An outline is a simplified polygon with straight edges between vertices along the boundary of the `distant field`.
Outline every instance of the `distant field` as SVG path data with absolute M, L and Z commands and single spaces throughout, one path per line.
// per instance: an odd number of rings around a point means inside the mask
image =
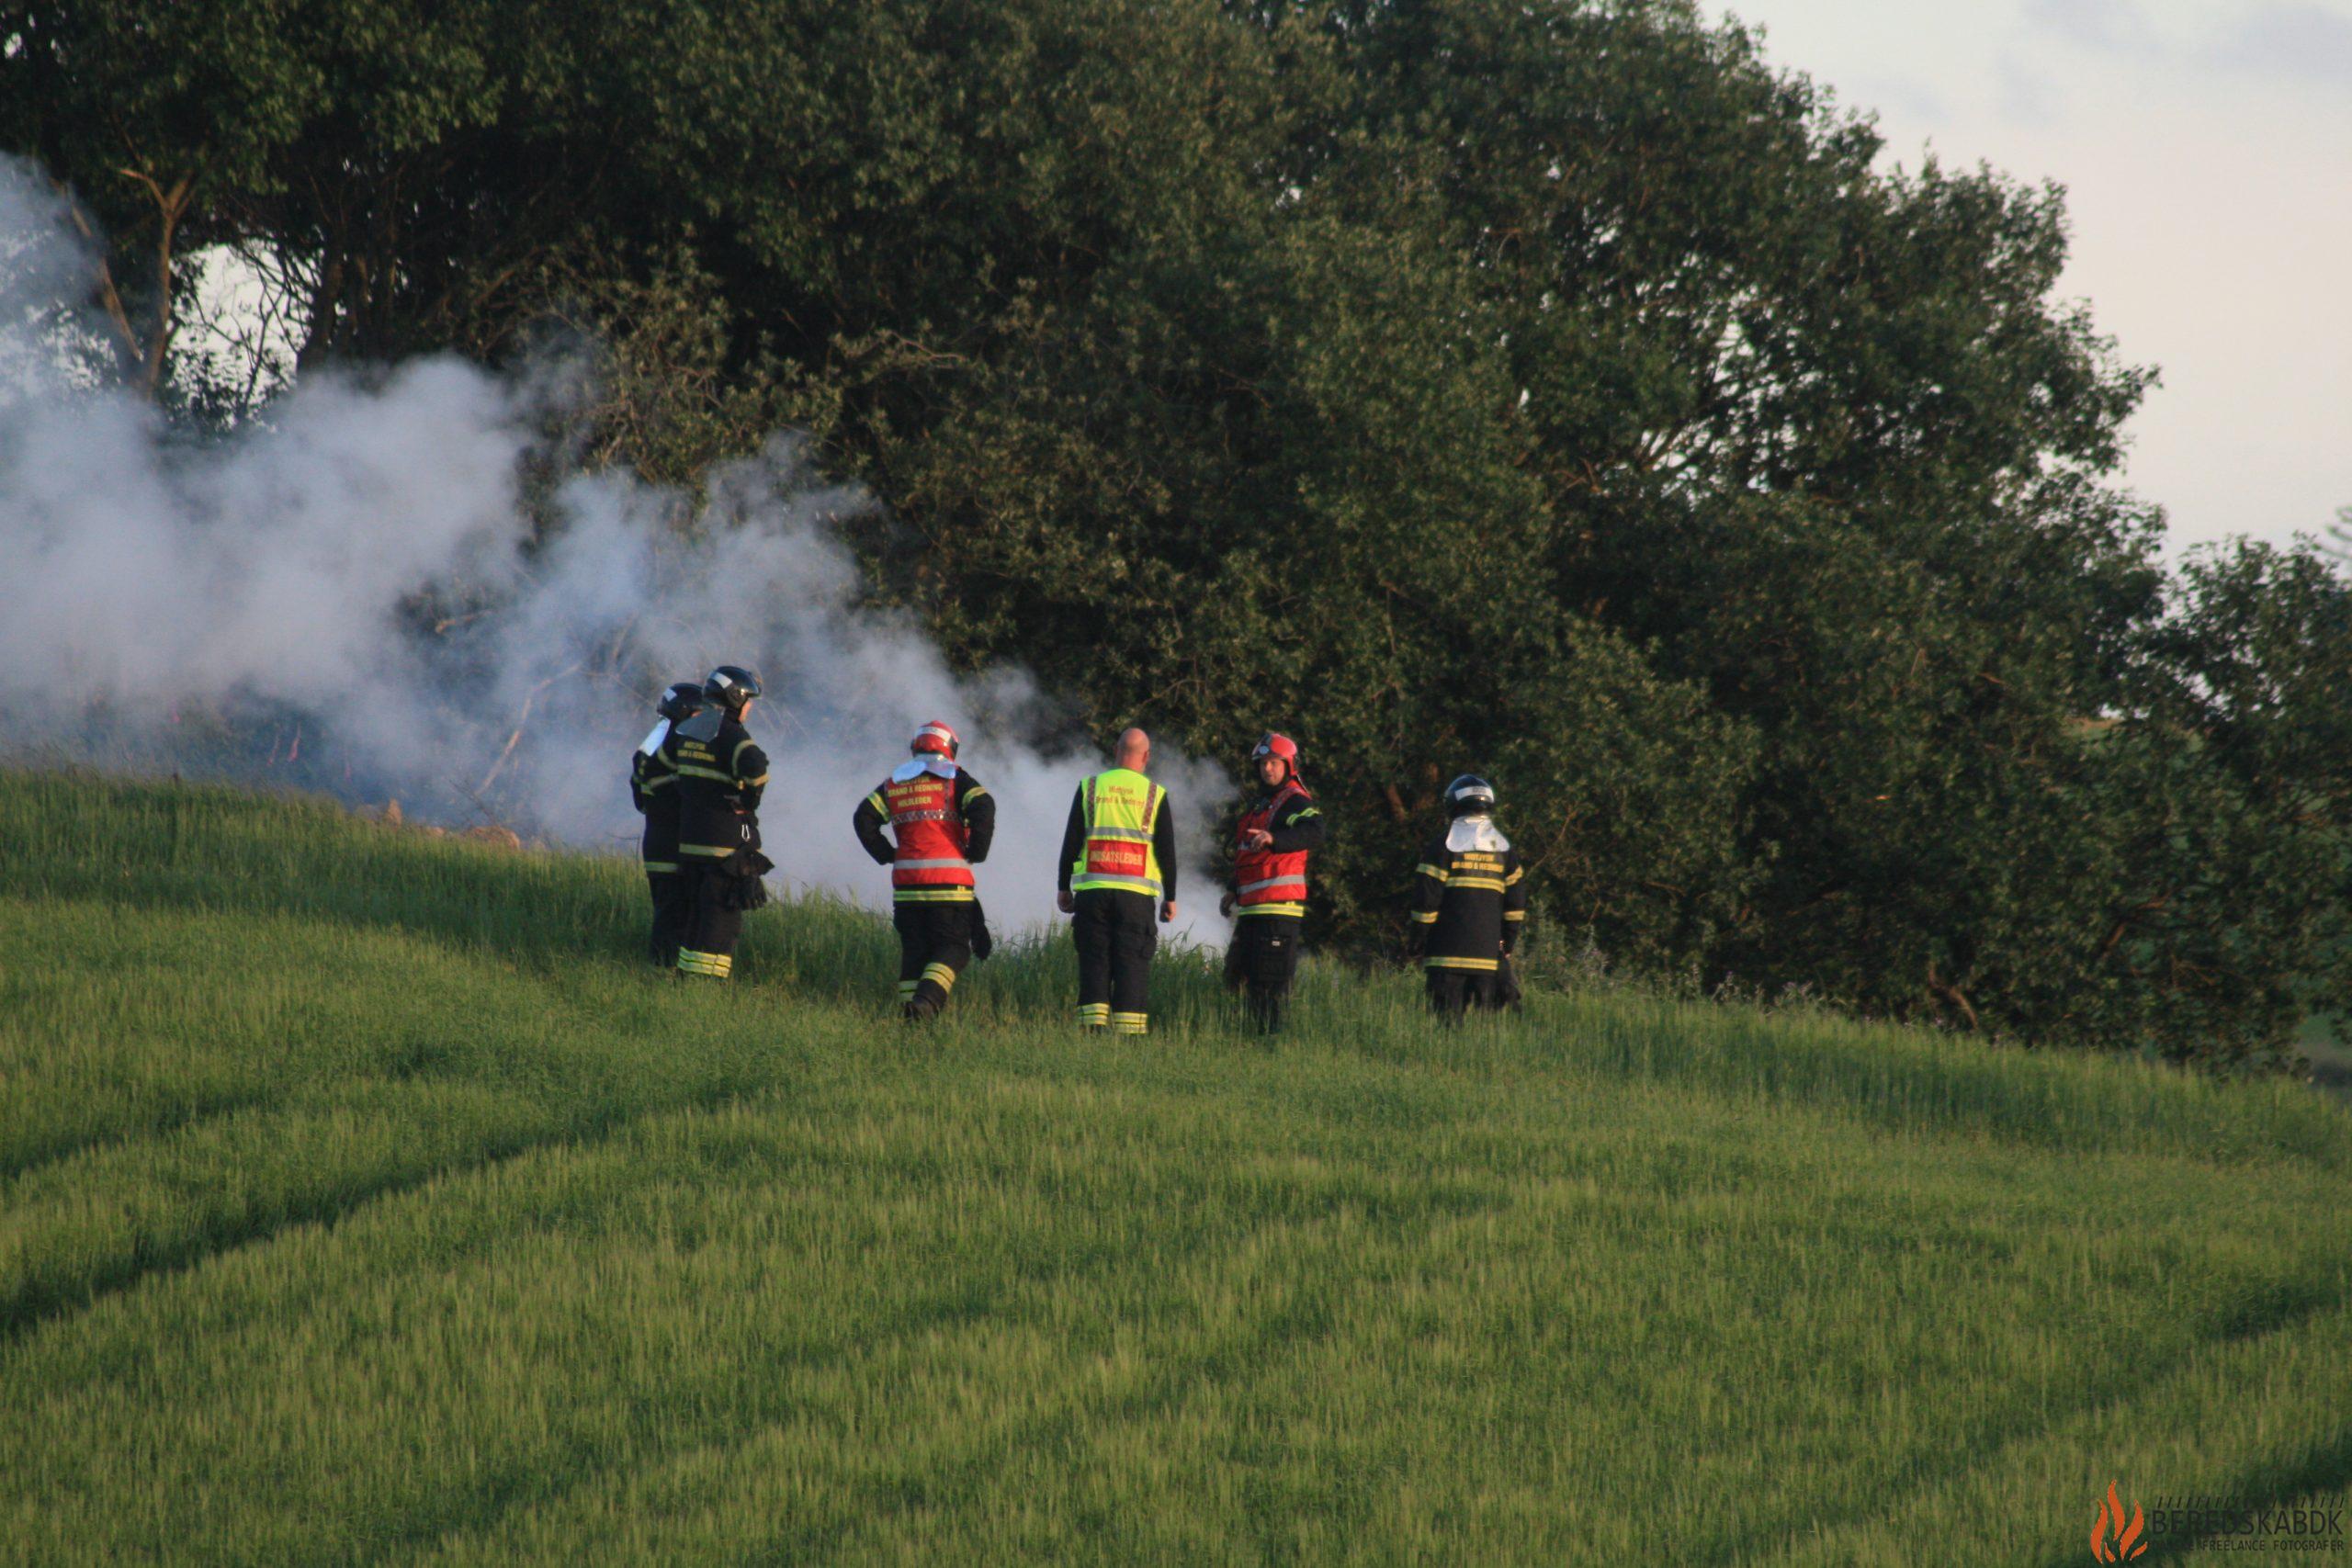
M 731 988 L 680 987 L 638 962 L 640 886 L 632 864 L 441 842 L 232 791 L 0 773 L 0 1560 L 252 1562 L 2081 1562 L 2109 1482 L 2147 1506 L 2188 1493 L 2280 1506 L 2352 1505 L 2352 1115 L 2293 1084 L 2215 1086 L 2127 1062 L 2025 1055 L 1887 1029 L 1615 997 L 1538 997 L 1521 1019 L 1442 1035 L 1422 1021 L 1412 980 L 1307 973 L 1297 1031 L 1271 1051 L 1239 1035 L 1204 962 L 1163 964 L 1148 1041 L 1078 1037 L 1061 948 L 1002 953 L 959 987 L 947 1026 L 910 1032 L 888 1019 L 892 945 L 879 921 L 820 902 L 756 914 Z M 2201 1544 L 2171 1532 L 2142 1563 Z

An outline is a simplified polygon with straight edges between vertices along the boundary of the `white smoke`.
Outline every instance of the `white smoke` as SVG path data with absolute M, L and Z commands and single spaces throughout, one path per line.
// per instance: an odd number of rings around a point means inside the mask
M 861 579 L 835 522 L 873 503 L 856 491 L 822 483 L 791 437 L 714 476 L 700 516 L 682 529 L 683 499 L 616 472 L 572 476 L 533 502 L 523 478 L 539 450 L 548 388 L 441 358 L 369 378 L 314 372 L 231 437 L 193 443 L 144 402 L 84 374 L 59 323 L 89 291 L 90 262 L 36 170 L 0 158 L 0 752 L 320 787 L 456 825 L 492 819 L 571 844 L 634 852 L 639 820 L 628 803 L 627 765 L 662 686 L 727 661 L 753 668 L 766 686 L 751 725 L 774 763 L 761 818 L 778 879 L 887 906 L 888 876 L 855 845 L 849 818 L 926 719 L 945 718 L 964 735 L 963 759 L 999 800 L 999 837 L 979 877 L 992 922 L 1004 930 L 1052 918 L 1055 863 L 1072 791 L 1099 759 L 1024 745 L 1050 706 L 1020 671 L 960 679 L 910 620 L 857 608 Z M 1227 785 L 1216 772 L 1161 749 L 1152 769 L 1177 802 L 1189 875 L 1179 889 L 1186 935 L 1221 942 L 1213 886 L 1197 868 Z

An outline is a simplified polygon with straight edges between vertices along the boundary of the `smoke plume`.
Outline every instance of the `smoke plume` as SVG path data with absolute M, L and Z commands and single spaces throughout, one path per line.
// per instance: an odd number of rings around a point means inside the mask
M 761 817 L 775 880 L 886 905 L 888 875 L 858 850 L 849 827 L 853 807 L 899 761 L 922 721 L 946 718 L 965 736 L 963 759 L 1000 802 L 997 846 L 979 875 L 993 922 L 1005 929 L 1051 918 L 1055 860 L 1071 794 L 1097 757 L 1034 748 L 1052 705 L 1018 670 L 960 678 L 909 619 L 859 607 L 860 574 L 835 525 L 872 499 L 823 479 L 791 436 L 712 476 L 699 518 L 681 529 L 682 498 L 614 471 L 573 475 L 526 492 L 562 376 L 497 377 L 457 359 L 428 359 L 369 376 L 313 372 L 230 436 L 198 440 L 87 368 L 68 318 L 89 292 L 91 264 L 37 170 L 0 158 L 0 755 L 323 789 L 356 803 L 400 799 L 409 816 L 458 827 L 492 820 L 571 845 L 633 853 L 639 821 L 628 803 L 628 764 L 662 686 L 729 661 L 752 667 L 767 686 L 751 726 L 775 764 Z M 1216 771 L 1161 750 L 1153 771 L 1171 790 L 1188 862 L 1202 858 L 1225 784 Z M 1221 941 L 1212 886 L 1193 868 L 1180 900 L 1194 940 Z

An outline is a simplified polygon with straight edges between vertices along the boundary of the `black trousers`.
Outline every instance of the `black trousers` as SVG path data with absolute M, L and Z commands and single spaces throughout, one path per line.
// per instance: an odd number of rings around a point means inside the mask
M 901 953 L 898 989 L 905 1018 L 912 1020 L 932 1017 L 943 1010 L 958 976 L 973 958 L 973 902 L 900 901 L 894 905 L 894 925 L 899 940 Z
M 743 922 L 742 911 L 729 905 L 736 877 L 715 863 L 704 863 L 691 857 L 682 862 L 679 896 L 684 917 L 675 967 L 683 974 L 724 979 L 731 976 L 732 959 Z
M 675 965 L 688 919 L 684 874 L 677 871 L 657 871 L 649 869 L 646 873 L 651 902 L 651 918 L 649 937 L 649 953 L 654 964 L 666 968 Z
M 1130 1033 L 1148 1032 L 1148 972 L 1157 944 L 1157 903 L 1148 894 L 1094 889 L 1077 892 L 1073 933 L 1078 954 L 1080 987 L 1079 1011 L 1081 1024 Z
M 1236 919 L 1233 937 L 1226 952 L 1225 983 L 1228 991 L 1245 991 L 1248 1014 L 1254 1028 L 1270 1034 L 1280 1028 L 1299 959 L 1304 921 L 1297 916 L 1244 914 Z
M 1467 1007 L 1475 1006 L 1483 1010 L 1498 1010 L 1506 1004 L 1498 972 L 1432 967 L 1425 969 L 1425 987 L 1431 1012 L 1447 1022 L 1460 1021 Z

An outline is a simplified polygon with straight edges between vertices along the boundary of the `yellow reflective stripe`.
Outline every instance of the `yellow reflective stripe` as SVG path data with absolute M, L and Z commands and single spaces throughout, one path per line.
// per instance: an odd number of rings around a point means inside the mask
M 743 750 L 754 744 L 751 739 L 747 738 L 739 743 L 730 755 L 729 761 L 730 769 L 740 770 L 740 761 Z
M 1433 955 L 1424 959 L 1424 968 L 1439 968 L 1486 972 L 1498 970 L 1498 959 L 1488 958 L 1449 957 Z
M 741 780 L 741 784 L 745 787 L 752 787 L 763 786 L 768 782 L 770 774 L 764 773 L 755 778 Z
M 649 873 L 664 873 L 674 874 L 680 870 L 680 866 L 673 862 L 645 861 L 643 864 L 643 869 Z
M 1148 1015 L 1140 1012 L 1112 1012 L 1110 1016 L 1110 1027 L 1114 1032 L 1140 1034 L 1148 1032 Z
M 1525 910 L 1506 910 L 1502 918 L 1507 921 L 1522 921 L 1525 918 Z
M 1447 887 L 1459 887 L 1498 892 L 1504 891 L 1505 885 L 1501 880 L 1489 877 L 1453 875 L 1445 879 Z
M 1134 770 L 1114 768 L 1085 779 L 1080 794 L 1087 842 L 1071 866 L 1073 892 L 1103 887 L 1157 895 L 1162 881 L 1151 831 L 1168 792 Z M 1090 863 L 1100 865 L 1106 860 L 1121 864 L 1132 863 L 1129 857 L 1103 854 L 1103 847 L 1114 840 L 1142 845 L 1144 863 L 1132 872 L 1087 874 Z
M 894 889 L 893 895 L 894 902 L 963 902 L 977 901 L 974 888 L 959 886 L 932 887 L 910 887 Z
M 643 790 L 650 791 L 668 784 L 676 781 L 676 774 L 673 773 L 666 773 L 656 776 L 644 778 L 639 781 L 639 787 Z
M 1505 880 L 1507 884 L 1514 884 L 1520 881 L 1525 874 L 1524 867 L 1513 869 Z
M 888 804 L 882 793 L 878 790 L 866 797 L 868 804 L 874 807 L 878 813 L 886 817 L 889 815 Z
M 1438 911 L 1418 911 L 1412 913 L 1410 919 L 1418 923 L 1433 924 L 1438 919 Z
M 921 982 L 915 979 L 901 979 L 897 983 L 899 994 L 902 999 L 910 998 Z
M 1080 1024 L 1104 1025 L 1108 1022 L 1110 1010 L 1108 1003 L 1080 1004 L 1077 1009 Z
M 1443 881 L 1447 874 L 1442 868 L 1423 862 L 1416 867 L 1417 874 L 1430 876 Z
M 1268 916 L 1272 915 L 1294 917 L 1303 917 L 1305 910 L 1304 903 L 1272 903 L 1238 907 L 1236 911 L 1237 917 Z
M 1129 891 L 1157 897 L 1162 886 L 1159 882 L 1097 875 L 1091 877 L 1074 876 L 1071 885 L 1072 891 L 1108 890 Z
M 736 782 L 734 774 L 693 764 L 681 763 L 674 772 L 680 775 L 703 779 L 730 784 Z
M 983 786 L 974 784 L 967 789 L 964 798 L 967 801 L 988 795 L 989 791 Z
M 682 844 L 679 851 L 682 855 L 722 858 L 732 854 L 737 846 L 712 846 L 694 844 Z
M 934 983 L 944 990 L 951 990 L 957 977 L 956 969 L 944 963 L 933 963 L 926 965 L 921 979 Z
M 682 973 L 726 979 L 731 976 L 732 955 L 713 953 L 681 949 L 676 965 Z

